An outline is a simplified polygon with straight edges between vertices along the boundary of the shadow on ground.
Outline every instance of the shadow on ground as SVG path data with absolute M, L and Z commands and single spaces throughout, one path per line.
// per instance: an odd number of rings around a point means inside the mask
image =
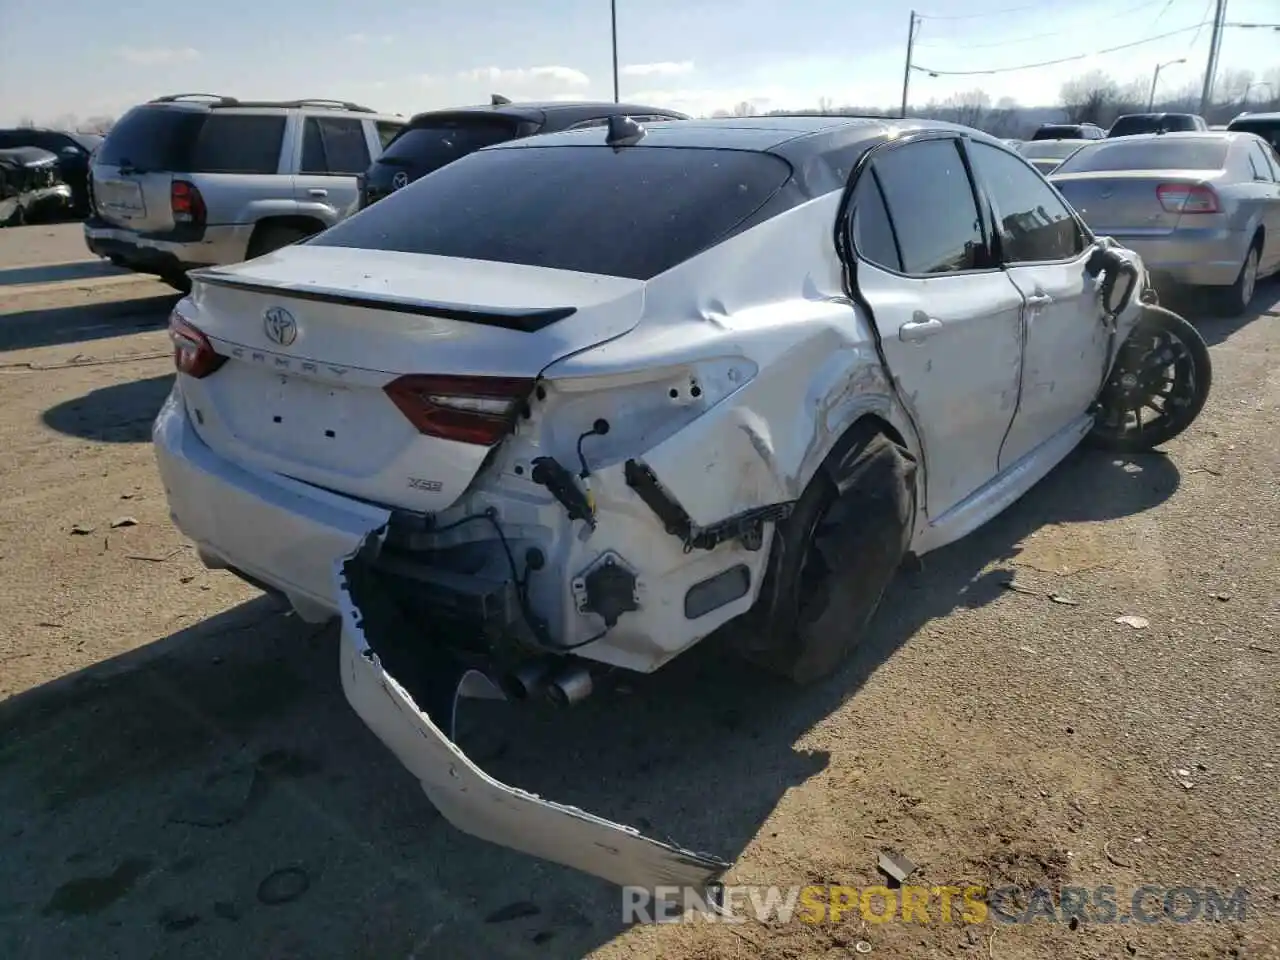
M 13 351 L 97 340 L 164 328 L 169 314 L 180 296 L 176 293 L 105 302 L 88 301 L 76 306 L 31 310 L 0 315 L 0 351 Z
M 43 416 L 44 423 L 52 429 L 67 435 L 98 442 L 123 443 L 147 442 L 150 438 L 152 423 L 172 388 L 174 373 L 140 380 L 125 381 L 100 388 L 80 397 L 65 401 L 46 410 Z
M 124 268 L 118 267 L 105 260 L 96 259 L 57 264 L 26 266 L 0 269 L 0 287 L 23 284 L 47 283 L 93 279 L 104 277 L 129 275 L 130 271 Z
M 618 891 L 594 879 L 460 835 L 440 818 L 405 771 L 360 723 L 340 693 L 335 627 L 307 628 L 262 597 L 128 655 L 0 703 L 0 814 L 7 854 L 0 871 L 0 955 L 271 958 L 578 957 L 621 933 Z M 728 656 L 714 637 L 651 677 L 629 678 L 627 691 L 609 688 L 569 711 L 470 702 L 463 708 L 461 745 L 498 779 L 728 859 L 738 856 L 787 791 L 823 770 L 829 757 L 796 748 L 802 735 L 834 711 L 925 624 L 963 607 L 981 607 L 1003 594 L 1022 541 L 1045 525 L 1105 520 L 1144 511 L 1167 499 L 1180 484 L 1176 467 L 1160 454 L 1126 460 L 1080 451 L 1007 512 L 963 542 L 929 555 L 922 567 L 898 577 L 862 646 L 839 676 L 802 691 L 768 679 Z
M 1225 317 L 1220 315 L 1209 297 L 1202 291 L 1182 291 L 1171 294 L 1162 301 L 1166 306 L 1190 320 L 1210 347 L 1225 342 L 1238 332 L 1249 325 L 1264 318 L 1280 316 L 1280 306 L 1275 302 L 1280 293 L 1280 275 L 1259 283 L 1251 308 L 1239 317 Z

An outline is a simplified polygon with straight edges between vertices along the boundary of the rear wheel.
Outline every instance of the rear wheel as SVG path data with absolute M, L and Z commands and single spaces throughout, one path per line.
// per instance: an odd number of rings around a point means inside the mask
M 285 224 L 267 224 L 259 227 L 252 236 L 246 254 L 246 259 L 254 259 L 304 239 L 314 234 L 314 230 L 309 231 L 297 226 Z
M 1247 312 L 1254 295 L 1258 278 L 1261 248 L 1260 238 L 1256 238 L 1247 254 L 1235 282 L 1229 287 L 1222 290 L 1219 295 L 1219 303 L 1222 313 L 1230 317 L 1238 317 Z
M 1197 330 L 1184 318 L 1162 307 L 1146 304 L 1140 321 L 1122 345 L 1110 375 L 1099 396 L 1097 416 L 1088 440 L 1097 447 L 1123 452 L 1147 451 L 1179 435 L 1197 418 L 1207 400 L 1212 380 L 1212 365 L 1207 346 Z
M 745 619 L 740 644 L 743 655 L 756 664 L 800 684 L 812 683 L 835 672 L 858 645 L 906 553 L 914 509 L 914 463 L 904 450 L 880 432 L 859 430 L 832 464 L 823 465 L 804 492 L 792 513 L 775 531 L 769 563 L 755 611 Z

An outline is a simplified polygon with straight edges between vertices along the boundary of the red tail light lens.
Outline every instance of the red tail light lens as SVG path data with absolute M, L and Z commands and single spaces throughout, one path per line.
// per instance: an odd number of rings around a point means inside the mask
M 206 217 L 206 207 L 201 194 L 197 187 L 188 181 L 174 180 L 171 184 L 171 208 L 174 222 L 198 225 L 204 224 Z
M 1157 195 L 1162 206 L 1166 211 L 1184 214 L 1204 214 L 1220 212 L 1219 198 L 1215 190 L 1211 187 L 1204 185 L 1172 184 L 1162 184 L 1157 187 Z
M 169 335 L 174 347 L 174 367 L 180 372 L 196 379 L 202 379 L 212 374 L 222 367 L 227 358 L 217 353 L 205 335 L 175 311 L 170 318 Z
M 518 378 L 429 375 L 405 375 L 385 385 L 386 394 L 420 433 L 465 443 L 487 446 L 495 445 L 512 431 L 517 414 L 534 387 L 534 379 Z

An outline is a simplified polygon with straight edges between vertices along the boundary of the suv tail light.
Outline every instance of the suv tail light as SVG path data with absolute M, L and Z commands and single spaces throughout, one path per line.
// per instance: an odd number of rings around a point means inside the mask
M 202 331 L 187 321 L 176 310 L 170 315 L 169 335 L 174 347 L 174 364 L 177 371 L 197 379 L 203 379 L 220 369 L 226 361 L 226 357 L 218 354 Z
M 405 375 L 384 386 L 385 393 L 420 433 L 465 443 L 487 446 L 495 445 L 512 431 L 516 417 L 533 388 L 536 380 L 529 378 L 479 377 L 436 375 Z
M 1162 184 L 1157 187 L 1157 196 L 1162 206 L 1166 211 L 1184 214 L 1205 214 L 1218 213 L 1220 209 L 1218 195 L 1212 187 L 1206 185 Z
M 183 180 L 174 180 L 171 184 L 171 209 L 174 222 L 195 225 L 204 225 L 206 217 L 206 207 L 199 190 L 194 184 Z

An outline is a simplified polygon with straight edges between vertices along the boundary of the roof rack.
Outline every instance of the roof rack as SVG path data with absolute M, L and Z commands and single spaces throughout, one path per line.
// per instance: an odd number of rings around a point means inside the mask
M 292 100 L 238 100 L 230 99 L 229 102 L 217 103 L 210 105 L 216 107 L 225 106 L 259 108 L 278 108 L 293 109 L 307 107 L 316 107 L 362 113 L 376 113 L 372 108 L 350 102 L 320 98 L 303 98 Z
M 166 103 L 177 102 L 189 99 L 198 99 L 213 100 L 223 104 L 235 104 L 239 101 L 234 98 L 221 95 L 206 93 L 180 93 L 153 98 L 150 102 L 155 103 Z

